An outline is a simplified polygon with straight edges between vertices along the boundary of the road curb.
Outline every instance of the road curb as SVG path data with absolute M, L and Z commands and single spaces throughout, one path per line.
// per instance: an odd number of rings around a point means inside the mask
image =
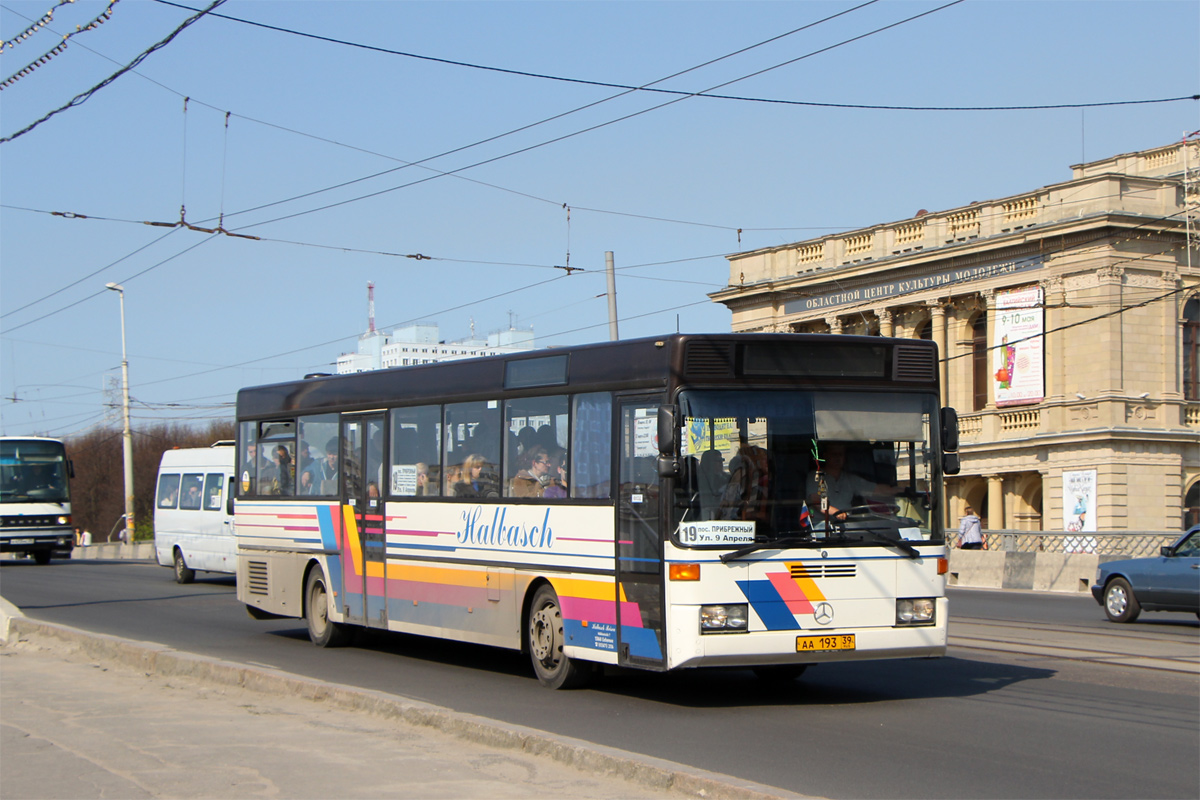
M 592 774 L 619 777 L 634 784 L 712 800 L 772 800 L 776 798 L 799 799 L 807 796 L 667 761 L 464 713 L 391 694 L 312 679 L 277 670 L 235 663 L 179 651 L 156 643 L 141 642 L 30 619 L 0 597 L 0 635 L 7 634 L 3 641 L 44 637 L 74 645 L 91 658 L 112 663 L 154 675 L 187 677 L 267 694 L 286 695 L 430 728 L 466 741 L 543 757 Z

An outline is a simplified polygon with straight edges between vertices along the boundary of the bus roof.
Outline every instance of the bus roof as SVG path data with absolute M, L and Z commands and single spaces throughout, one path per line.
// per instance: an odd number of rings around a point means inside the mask
M 679 334 L 400 367 L 245 388 L 238 392 L 237 413 L 239 420 L 285 414 L 366 410 L 388 405 L 453 402 L 494 397 L 502 392 L 507 396 L 618 390 L 663 391 L 684 383 L 739 386 L 760 385 L 894 385 L 898 388 L 937 390 L 937 349 L 933 341 L 833 334 L 755 333 L 723 333 L 719 334 Z

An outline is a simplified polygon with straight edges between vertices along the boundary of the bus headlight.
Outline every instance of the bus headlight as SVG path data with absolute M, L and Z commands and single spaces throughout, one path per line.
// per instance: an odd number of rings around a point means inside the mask
M 935 610 L 936 604 L 934 598 L 914 598 L 910 599 L 896 599 L 896 625 L 927 625 L 935 623 Z
M 700 623 L 701 633 L 733 633 L 748 632 L 748 604 L 726 604 L 724 605 L 705 605 L 700 607 Z

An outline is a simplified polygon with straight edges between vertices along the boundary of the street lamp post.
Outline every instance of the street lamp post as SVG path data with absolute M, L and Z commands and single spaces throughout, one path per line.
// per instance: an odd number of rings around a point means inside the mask
M 134 497 L 132 439 L 130 422 L 129 382 L 125 326 L 124 291 L 121 285 L 114 283 L 107 283 L 106 288 L 119 293 L 120 299 L 122 350 L 123 405 L 123 437 L 125 512 L 126 530 L 125 541 L 132 544 L 134 535 Z

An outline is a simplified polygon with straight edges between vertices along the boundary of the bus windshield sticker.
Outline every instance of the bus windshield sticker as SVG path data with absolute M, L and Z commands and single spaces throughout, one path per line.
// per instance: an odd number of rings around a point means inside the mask
M 677 535 L 680 542 L 686 545 L 735 545 L 752 543 L 755 539 L 755 521 L 747 521 L 708 520 L 710 521 L 693 521 L 681 523 Z

